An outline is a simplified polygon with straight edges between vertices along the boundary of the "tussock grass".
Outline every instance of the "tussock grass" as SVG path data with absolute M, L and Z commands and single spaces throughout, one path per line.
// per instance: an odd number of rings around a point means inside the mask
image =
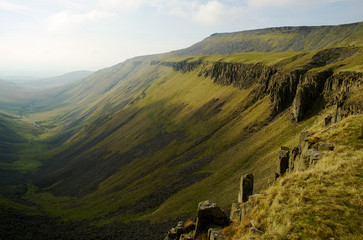
M 250 214 L 245 216 L 242 222 L 232 225 L 224 230 L 229 239 L 362 239 L 363 235 L 363 188 L 362 184 L 363 160 L 363 144 L 361 140 L 357 140 L 362 116 L 355 116 L 346 119 L 335 126 L 314 132 L 315 136 L 321 139 L 330 140 L 336 144 L 335 152 L 325 152 L 321 160 L 314 166 L 307 170 L 290 173 L 286 176 L 277 180 L 271 187 L 262 192 L 258 197 L 253 199 L 254 207 Z M 252 223 L 259 231 L 251 232 Z

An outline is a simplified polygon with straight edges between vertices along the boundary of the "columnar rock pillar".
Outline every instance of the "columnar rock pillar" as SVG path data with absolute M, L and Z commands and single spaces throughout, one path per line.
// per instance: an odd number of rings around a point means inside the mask
M 254 179 L 253 174 L 248 174 L 243 176 L 242 176 L 240 180 L 240 188 L 238 196 L 238 202 L 247 202 L 250 195 L 252 195 L 253 191 L 253 183 Z
M 286 172 L 289 167 L 289 158 L 290 152 L 289 148 L 285 147 L 281 147 L 281 150 L 278 155 L 279 163 L 278 168 L 279 166 L 279 172 L 278 172 L 281 177 L 285 172 Z

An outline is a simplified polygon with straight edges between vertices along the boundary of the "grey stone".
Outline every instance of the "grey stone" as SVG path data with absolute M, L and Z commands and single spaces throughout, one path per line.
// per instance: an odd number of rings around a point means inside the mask
M 332 143 L 319 143 L 318 148 L 319 151 L 333 151 L 335 147 L 334 146 Z
M 320 151 L 313 149 L 309 149 L 302 154 L 302 158 L 305 165 L 307 167 L 309 166 L 317 163 L 320 157 L 321 153 Z
M 289 167 L 289 154 L 290 152 L 288 148 L 287 149 L 282 147 L 282 149 L 279 153 L 278 156 L 278 160 L 279 166 L 278 164 L 279 170 L 279 175 L 282 176 L 286 172 Z
M 253 187 L 254 179 L 253 174 L 249 174 L 242 176 L 240 180 L 240 188 L 238 196 L 238 202 L 245 202 L 247 201 L 249 196 L 252 195 L 253 191 Z
M 197 219 L 196 228 L 194 236 L 194 239 L 198 239 L 198 238 L 201 234 L 205 234 L 207 233 L 209 228 L 212 228 L 217 226 L 219 227 L 223 227 L 228 225 L 230 221 L 225 212 L 219 207 L 217 203 L 212 202 L 208 200 L 201 202 L 198 204 L 198 208 Z

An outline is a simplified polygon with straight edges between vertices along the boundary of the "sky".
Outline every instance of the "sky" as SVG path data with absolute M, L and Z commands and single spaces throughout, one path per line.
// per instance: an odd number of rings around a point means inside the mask
M 216 32 L 229 32 L 280 26 L 292 26 L 335 25 L 363 21 L 363 0 L 357 0 L 0 0 L 0 77 L 7 76 L 22 76 L 45 77 L 54 76 L 78 70 L 89 70 L 94 71 L 117 64 L 129 58 L 137 56 L 171 51 L 188 47 Z

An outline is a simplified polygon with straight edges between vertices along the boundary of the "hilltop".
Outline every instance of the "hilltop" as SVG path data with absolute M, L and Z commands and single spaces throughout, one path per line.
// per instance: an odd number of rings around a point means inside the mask
M 333 26 L 318 26 L 310 27 L 306 26 L 296 27 L 287 26 L 253 30 L 229 33 L 216 33 L 186 49 L 180 50 L 175 52 L 176 55 L 189 55 L 224 54 L 230 54 L 244 52 L 275 52 L 298 51 L 308 51 L 317 49 L 341 47 L 354 46 L 362 46 L 363 21 L 356 23 Z
M 267 189 L 275 176 L 278 152 L 281 146 L 295 147 L 301 131 L 321 124 L 325 117 L 338 124 L 349 116 L 362 117 L 363 101 L 361 94 L 363 70 L 362 35 L 362 23 L 324 27 L 287 27 L 214 35 L 187 49 L 165 54 L 138 57 L 96 72 L 85 78 L 51 90 L 36 92 L 24 99 L 1 100 L 0 129 L 2 148 L 0 148 L 0 175 L 3 180 L 0 191 L 2 214 L 4 232 L 20 232 L 13 223 L 40 237 L 43 233 L 31 232 L 31 219 L 42 224 L 50 219 L 44 234 L 57 233 L 59 239 L 100 237 L 119 239 L 163 238 L 171 227 L 181 219 L 193 218 L 198 202 L 209 199 L 217 202 L 226 209 L 235 201 L 240 176 L 251 173 L 255 176 L 255 194 Z M 255 41 L 244 53 L 247 39 L 260 39 Z M 263 47 L 257 53 L 256 43 Z M 69 228 L 73 229 L 72 233 L 65 234 Z M 361 149 L 361 141 L 355 147 Z M 18 114 L 22 110 L 22 119 Z

